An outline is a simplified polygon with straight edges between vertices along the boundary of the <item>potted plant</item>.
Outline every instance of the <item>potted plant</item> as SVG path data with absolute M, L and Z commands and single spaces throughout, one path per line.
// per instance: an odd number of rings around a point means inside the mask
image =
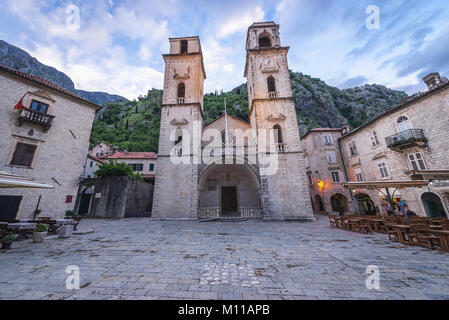
M 36 243 L 42 243 L 45 238 L 45 237 L 47 234 L 48 228 L 46 225 L 42 224 L 38 224 L 35 229 L 33 235 L 33 242 Z
M 11 246 L 12 243 L 15 239 L 14 235 L 10 234 L 9 234 L 5 236 L 2 242 L 2 249 L 10 250 Z
M 42 211 L 41 209 L 36 209 L 34 212 L 33 220 L 36 220 L 36 217 L 40 215 Z
M 75 216 L 75 214 L 74 210 L 67 210 L 66 213 L 66 217 L 71 217 Z

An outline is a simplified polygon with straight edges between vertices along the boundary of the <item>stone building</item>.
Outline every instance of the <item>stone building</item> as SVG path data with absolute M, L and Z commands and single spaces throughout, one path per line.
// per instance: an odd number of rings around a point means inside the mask
M 117 147 L 113 147 L 109 145 L 102 141 L 97 143 L 89 150 L 89 154 L 97 158 L 101 158 L 110 156 L 119 151 Z
M 39 182 L 55 186 L 55 190 L 13 189 L 6 189 L 0 190 L 0 218 L 9 220 L 33 218 L 34 212 L 38 204 L 42 211 L 41 215 L 57 218 L 64 217 L 65 211 L 73 209 L 79 182 L 83 174 L 84 166 L 89 147 L 89 138 L 95 113 L 101 107 L 86 100 L 44 79 L 17 71 L 0 65 L 0 133 L 0 171 L 5 171 L 25 177 L 34 179 Z M 26 109 L 20 111 L 13 108 L 20 100 Z
M 170 53 L 163 56 L 166 64 L 159 145 L 153 211 L 153 217 L 163 219 L 192 219 L 212 217 L 251 217 L 276 220 L 313 220 L 313 216 L 300 140 L 287 60 L 288 47 L 280 46 L 279 26 L 272 22 L 253 23 L 248 30 L 246 46 L 247 55 L 244 75 L 248 80 L 250 124 L 226 115 L 207 125 L 203 124 L 203 83 L 206 77 L 199 37 L 170 38 Z
M 87 158 L 83 175 L 83 178 L 87 179 L 96 177 L 95 176 L 95 172 L 99 169 L 99 165 L 104 163 L 104 161 L 96 157 L 91 154 L 88 154 Z
M 342 153 L 345 160 L 350 181 L 387 181 L 410 180 L 410 172 L 424 172 L 433 171 L 448 172 L 449 165 L 449 82 L 437 73 L 433 73 L 423 78 L 429 87 L 428 91 L 406 101 L 351 132 L 346 132 L 340 141 Z M 424 189 L 410 188 L 397 190 L 394 195 L 396 202 L 403 199 L 411 210 L 422 216 L 447 216 L 449 211 L 449 181 L 443 179 L 439 181 L 433 181 L 429 187 Z M 378 212 L 385 212 L 386 202 L 383 194 L 373 190 L 356 191 L 355 197 L 359 202 L 373 201 Z
M 113 160 L 114 161 L 123 162 L 133 167 L 134 172 L 142 174 L 145 181 L 150 182 L 154 182 L 156 169 L 157 158 L 157 154 L 150 152 L 117 152 L 112 155 L 102 158 L 103 161 Z
M 317 128 L 311 130 L 303 137 L 304 155 L 310 194 L 314 212 L 320 213 L 331 212 L 354 212 L 353 201 L 351 194 L 343 185 L 347 180 L 346 171 L 340 151 L 339 140 L 342 136 L 342 128 Z M 369 209 L 375 209 L 372 205 Z

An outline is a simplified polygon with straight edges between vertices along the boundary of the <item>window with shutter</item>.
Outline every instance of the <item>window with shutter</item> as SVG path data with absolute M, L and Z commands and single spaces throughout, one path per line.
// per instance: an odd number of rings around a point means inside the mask
M 37 146 L 23 143 L 21 143 L 20 142 L 16 144 L 16 148 L 15 150 L 10 164 L 12 165 L 25 166 L 31 166 Z
M 329 164 L 330 163 L 334 163 L 338 162 L 336 160 L 336 156 L 335 152 L 327 152 L 327 156 Z
M 422 156 L 421 153 L 418 152 L 418 153 L 409 154 L 408 156 L 411 166 L 413 170 L 425 170 L 427 169 Z
M 382 162 L 383 163 L 378 163 L 378 166 L 381 176 L 382 179 L 385 179 L 390 177 L 390 174 L 386 163 Z
M 333 172 L 331 173 L 332 175 L 333 182 L 338 183 L 340 182 L 340 179 L 339 172 Z

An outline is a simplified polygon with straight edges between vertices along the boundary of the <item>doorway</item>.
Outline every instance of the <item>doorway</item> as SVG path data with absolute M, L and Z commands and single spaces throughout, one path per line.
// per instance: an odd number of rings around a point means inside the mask
M 222 187 L 221 190 L 221 212 L 222 216 L 238 216 L 239 214 L 238 209 L 237 188 L 238 187 Z
M 433 193 L 427 192 L 422 195 L 422 200 L 427 216 L 431 218 L 442 218 L 446 217 L 446 214 L 444 208 L 440 199 L 437 195 Z
M 348 202 L 347 197 L 342 194 L 336 193 L 338 194 L 334 194 L 331 198 L 331 202 L 332 210 L 335 212 L 339 212 L 341 216 L 342 215 L 347 212 L 349 211 L 348 208 Z
M 20 204 L 22 200 L 22 196 L 0 196 L 0 220 L 16 220 L 17 215 L 19 210 Z
M 91 186 L 83 191 L 80 198 L 80 202 L 78 211 L 78 215 L 88 215 L 89 213 L 91 200 L 92 198 L 92 192 Z
M 358 204 L 359 213 L 362 213 L 366 215 L 375 215 L 377 214 L 376 209 L 374 203 L 368 194 L 357 194 L 356 197 Z

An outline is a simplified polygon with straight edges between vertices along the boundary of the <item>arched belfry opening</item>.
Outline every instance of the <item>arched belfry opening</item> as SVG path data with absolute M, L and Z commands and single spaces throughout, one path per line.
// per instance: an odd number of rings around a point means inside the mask
M 268 48 L 272 47 L 271 38 L 268 33 L 263 33 L 259 38 L 259 47 L 262 48 Z
M 188 41 L 186 40 L 181 40 L 181 54 L 185 54 L 188 53 Z

